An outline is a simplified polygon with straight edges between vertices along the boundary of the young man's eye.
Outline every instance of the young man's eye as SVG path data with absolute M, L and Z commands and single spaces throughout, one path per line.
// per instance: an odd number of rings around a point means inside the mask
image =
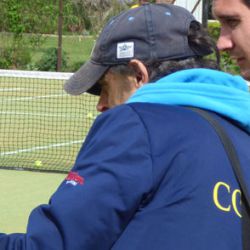
M 239 24 L 239 20 L 233 19 L 228 19 L 227 21 L 226 19 L 226 23 L 230 28 L 234 28 Z

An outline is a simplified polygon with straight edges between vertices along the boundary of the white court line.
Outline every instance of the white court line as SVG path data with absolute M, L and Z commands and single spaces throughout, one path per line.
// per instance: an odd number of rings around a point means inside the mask
M 40 113 L 23 112 L 7 111 L 0 111 L 0 115 L 21 115 L 21 116 L 25 115 L 30 116 L 47 117 L 55 117 L 72 118 L 80 118 L 80 114 L 78 115 L 72 115 L 60 114 L 56 114 Z
M 68 96 L 68 94 L 56 94 L 58 95 L 53 95 L 37 96 L 27 97 L 11 98 L 6 99 L 8 100 L 4 99 L 3 101 L 7 102 L 10 101 L 14 101 L 29 100 L 33 100 L 42 99 L 56 97 L 61 97 Z
M 34 151 L 41 150 L 45 150 L 50 148 L 66 146 L 70 145 L 75 144 L 83 143 L 85 141 L 83 140 L 78 140 L 80 141 L 75 141 L 63 143 L 53 144 L 45 146 L 39 146 L 26 149 L 22 149 L 14 151 L 4 152 L 0 153 L 0 156 L 13 155 L 21 153 L 33 152 Z
M 25 88 L 0 88 L 0 92 L 5 92 L 16 91 L 25 90 Z
M 1 77 L 10 77 L 15 78 L 13 77 L 20 78 L 25 78 L 44 79 L 48 79 L 63 80 L 67 80 L 74 74 L 72 73 L 60 72 L 56 72 L 38 71 L 32 71 L 14 70 L 4 70 L 0 69 L 0 73 Z

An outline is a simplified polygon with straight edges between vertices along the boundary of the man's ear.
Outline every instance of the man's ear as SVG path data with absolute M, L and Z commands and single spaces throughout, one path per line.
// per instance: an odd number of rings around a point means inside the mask
M 148 83 L 149 79 L 149 77 L 148 72 L 146 67 L 141 61 L 136 59 L 132 59 L 129 63 L 129 66 L 133 67 L 135 69 L 136 75 L 136 87 L 138 88 L 142 86 L 147 83 Z

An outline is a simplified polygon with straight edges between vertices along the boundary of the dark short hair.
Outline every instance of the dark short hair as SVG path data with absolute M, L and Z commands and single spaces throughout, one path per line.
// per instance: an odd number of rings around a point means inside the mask
M 192 49 L 197 52 L 207 50 L 209 55 L 209 52 L 214 52 L 215 58 L 213 59 L 201 56 L 189 57 L 176 60 L 157 61 L 151 62 L 153 61 L 144 61 L 143 63 L 147 66 L 149 77 L 151 82 L 155 81 L 162 77 L 178 71 L 186 69 L 199 68 L 219 69 L 220 57 L 218 49 L 217 49 L 215 41 L 212 38 L 202 26 L 199 22 L 193 21 L 190 25 L 188 39 L 189 44 Z M 136 72 L 133 68 L 128 66 L 127 64 L 122 64 L 124 65 L 119 65 L 113 66 L 109 69 L 114 73 L 116 73 L 124 75 L 135 76 Z
M 244 4 L 246 4 L 249 8 L 250 6 L 250 0 L 243 0 Z

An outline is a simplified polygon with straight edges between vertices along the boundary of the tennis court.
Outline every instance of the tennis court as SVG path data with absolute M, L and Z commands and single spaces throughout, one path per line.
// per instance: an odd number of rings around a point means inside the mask
M 63 85 L 69 74 L 51 73 L 39 72 L 39 75 L 34 72 L 22 72 L 8 71 L 8 76 L 1 76 L 0 70 L 0 139 L 1 143 L 0 152 L 0 167 L 55 171 L 61 171 L 65 172 L 69 170 L 74 162 L 75 157 L 93 121 L 97 114 L 95 110 L 95 106 L 97 99 L 91 95 L 86 94 L 73 97 L 65 93 L 63 89 Z
M 63 85 L 65 81 L 71 74 L 63 73 L 33 72 L 4 70 L 0 70 L 0 139 L 1 143 L 0 150 L 0 188 L 1 192 L 0 199 L 1 210 L 0 223 L 0 232 L 10 233 L 19 232 L 25 232 L 28 217 L 33 208 L 41 204 L 48 203 L 50 197 L 64 178 L 71 167 L 90 127 L 97 114 L 95 107 L 97 99 L 91 95 L 85 94 L 78 96 L 71 96 L 66 94 L 63 89 Z
M 49 199 L 63 179 L 65 178 L 66 174 L 47 173 L 27 171 L 20 171 L 6 170 L 0 169 L 0 188 L 1 192 L 0 199 L 1 212 L 0 221 L 0 232 L 9 233 L 16 233 L 25 232 L 30 212 L 36 207 L 41 204 L 48 204 Z

